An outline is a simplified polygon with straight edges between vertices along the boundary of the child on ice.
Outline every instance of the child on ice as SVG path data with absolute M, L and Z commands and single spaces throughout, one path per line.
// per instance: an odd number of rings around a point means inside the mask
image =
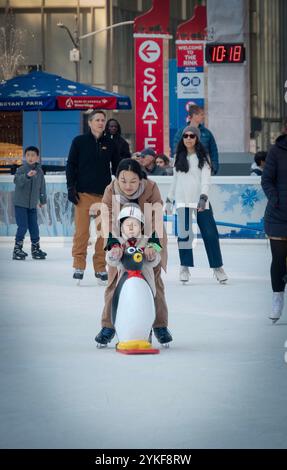
M 16 222 L 18 226 L 15 239 L 15 244 L 13 252 L 13 260 L 24 260 L 28 254 L 23 251 L 23 246 L 25 234 L 29 230 L 31 242 L 31 253 L 33 259 L 45 259 L 47 254 L 40 249 L 40 243 L 39 228 L 37 218 L 37 206 L 40 201 L 40 207 L 46 204 L 47 200 L 44 174 L 39 162 L 39 148 L 32 146 L 25 148 L 25 161 L 23 165 L 19 167 L 14 178 L 15 188 L 14 201 Z
M 117 266 L 118 270 L 118 283 L 125 269 L 121 262 L 122 257 L 125 249 L 129 247 L 133 247 L 141 249 L 144 253 L 144 250 L 147 246 L 147 240 L 144 236 L 144 217 L 138 205 L 134 204 L 130 204 L 123 207 L 119 214 L 118 221 L 120 228 L 121 237 L 118 240 L 120 244 L 116 246 L 107 252 L 106 259 L 107 263 L 112 266 Z M 145 260 L 143 264 L 142 273 L 149 285 L 155 297 L 156 292 L 154 278 L 153 268 L 160 263 L 160 256 L 161 246 L 153 244 L 153 248 L 155 248 L 155 254 L 153 259 Z
M 153 349 L 150 340 L 150 336 L 155 317 L 155 308 L 154 299 L 156 291 L 153 268 L 160 263 L 159 246 L 155 249 L 153 257 L 148 259 L 144 253 L 145 248 L 147 245 L 147 238 L 143 235 L 144 225 L 144 217 L 139 207 L 134 204 L 123 207 L 119 215 L 118 220 L 120 231 L 120 246 L 113 248 L 107 253 L 106 258 L 107 263 L 118 268 L 118 275 L 117 286 L 114 293 L 112 304 L 112 321 L 119 340 L 117 347 L 117 351 L 131 354 L 140 353 L 158 353 L 158 350 Z

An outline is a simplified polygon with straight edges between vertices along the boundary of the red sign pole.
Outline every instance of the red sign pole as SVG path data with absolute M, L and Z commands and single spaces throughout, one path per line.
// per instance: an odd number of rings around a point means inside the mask
M 136 112 L 136 149 L 139 150 L 148 147 L 154 148 L 158 153 L 169 153 L 166 145 L 164 129 L 168 126 L 168 111 L 164 105 L 166 101 L 164 94 L 164 77 L 166 65 L 164 63 L 164 50 L 166 47 L 167 39 L 158 35 L 135 35 L 135 40 L 136 68 L 135 72 L 136 82 L 135 90 L 136 96 L 135 104 Z M 166 88 L 169 84 L 165 83 Z
M 164 153 L 169 154 L 169 123 L 168 90 L 168 40 L 172 37 L 168 34 L 169 12 L 169 0 L 153 0 L 153 6 L 149 11 L 140 16 L 135 19 L 134 28 L 135 50 L 135 120 L 136 142 L 136 150 L 140 151 L 144 148 L 150 147 L 154 149 L 159 153 Z

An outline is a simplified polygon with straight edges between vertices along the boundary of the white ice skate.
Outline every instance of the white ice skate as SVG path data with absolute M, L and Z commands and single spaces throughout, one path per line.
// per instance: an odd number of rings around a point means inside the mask
M 182 284 L 184 284 L 188 282 L 190 278 L 190 274 L 189 269 L 187 266 L 181 266 L 180 269 L 180 273 L 179 277 Z
M 272 307 L 272 311 L 269 317 L 273 322 L 273 324 L 277 322 L 280 318 L 282 314 L 284 303 L 284 292 L 273 292 Z
M 228 278 L 228 277 L 223 269 L 223 267 L 218 267 L 220 268 L 215 268 L 213 269 L 215 277 L 216 277 L 217 281 L 221 284 L 225 284 L 227 282 Z

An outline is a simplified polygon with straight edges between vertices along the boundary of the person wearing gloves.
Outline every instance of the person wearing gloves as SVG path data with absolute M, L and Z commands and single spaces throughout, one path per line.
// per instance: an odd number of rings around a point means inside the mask
M 125 249 L 132 247 L 144 251 L 147 245 L 147 239 L 145 238 L 143 233 L 144 229 L 144 216 L 140 208 L 137 204 L 127 204 L 122 208 L 118 217 L 118 222 L 120 230 L 120 236 L 117 240 L 121 243 L 118 246 L 118 250 L 113 250 L 107 251 L 106 258 L 107 264 L 114 267 L 117 267 L 118 274 L 117 285 L 125 271 L 125 269 L 121 262 L 122 257 Z M 153 268 L 159 264 L 161 259 L 160 253 L 155 250 L 149 259 L 145 258 L 145 262 L 143 265 L 142 274 L 152 290 L 153 295 L 155 298 L 156 292 L 154 273 Z
M 188 282 L 190 277 L 189 267 L 194 267 L 193 252 L 193 246 L 192 216 L 195 211 L 198 226 L 200 230 L 204 243 L 210 267 L 213 268 L 216 279 L 221 283 L 226 282 L 228 278 L 223 269 L 223 264 L 219 241 L 219 237 L 211 206 L 208 200 L 209 179 L 211 174 L 211 165 L 204 148 L 200 141 L 200 131 L 197 127 L 187 126 L 183 131 L 177 149 L 175 160 L 173 180 L 166 202 L 166 211 L 171 214 L 174 200 L 175 201 L 177 214 L 178 226 L 178 242 L 180 262 L 180 281 L 184 282 Z
M 102 215 L 103 229 L 106 239 L 105 250 L 111 252 L 111 256 L 116 257 L 121 255 L 121 248 L 119 228 L 115 222 L 121 209 L 127 204 L 138 204 L 142 212 L 145 212 L 145 236 L 147 243 L 144 251 L 144 255 L 148 261 L 154 260 L 156 253 L 160 253 L 160 263 L 153 268 L 156 293 L 155 300 L 156 317 L 153 326 L 153 330 L 156 337 L 161 344 L 166 344 L 172 341 L 172 337 L 168 329 L 168 312 L 163 281 L 161 275 L 161 267 L 166 271 L 167 263 L 167 239 L 162 216 L 163 205 L 158 187 L 155 182 L 145 178 L 140 164 L 135 159 L 123 159 L 117 168 L 116 177 L 106 189 L 102 200 L 103 206 Z M 105 303 L 102 315 L 102 328 L 95 338 L 96 343 L 106 345 L 113 339 L 115 332 L 111 319 L 111 312 L 112 300 L 118 279 L 118 270 L 114 267 L 108 264 L 108 285 L 105 292 Z M 157 207 L 157 217 L 155 210 L 150 210 Z
M 113 140 L 103 134 L 106 122 L 106 115 L 104 111 L 96 109 L 91 112 L 88 117 L 89 133 L 77 136 L 73 140 L 70 149 L 66 167 L 66 172 L 68 196 L 68 200 L 74 204 L 75 208 L 75 229 L 72 252 L 74 273 L 73 278 L 79 280 L 83 279 L 86 266 L 87 250 L 90 234 L 90 208 L 94 205 L 100 206 L 105 189 L 110 183 L 112 179 L 112 174 L 115 174 L 120 160 L 119 152 L 117 147 Z M 96 279 L 100 285 L 105 285 L 108 277 L 105 264 L 104 240 L 101 234 L 101 214 L 99 210 L 97 217 L 97 240 L 95 244 L 95 249 L 93 257 L 93 265 Z
M 264 219 L 265 232 L 270 240 L 272 259 L 270 272 L 271 276 L 271 283 L 273 292 L 272 303 L 272 308 L 269 317 L 274 323 L 279 320 L 282 314 L 284 305 L 284 295 L 286 287 L 287 275 L 287 270 L 286 266 L 287 260 L 287 135 L 284 133 L 276 139 L 275 143 L 270 149 L 268 153 L 262 177 L 261 184 L 268 201 L 265 212 Z

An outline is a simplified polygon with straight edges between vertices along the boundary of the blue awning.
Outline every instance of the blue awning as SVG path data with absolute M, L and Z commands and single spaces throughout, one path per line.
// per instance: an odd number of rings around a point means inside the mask
M 129 97 L 118 94 L 80 83 L 68 80 L 60 76 L 39 71 L 36 71 L 25 75 L 21 75 L 1 83 L 0 86 L 0 111 L 15 111 L 20 110 L 28 111 L 43 110 L 66 110 L 103 109 L 131 109 L 131 101 Z

